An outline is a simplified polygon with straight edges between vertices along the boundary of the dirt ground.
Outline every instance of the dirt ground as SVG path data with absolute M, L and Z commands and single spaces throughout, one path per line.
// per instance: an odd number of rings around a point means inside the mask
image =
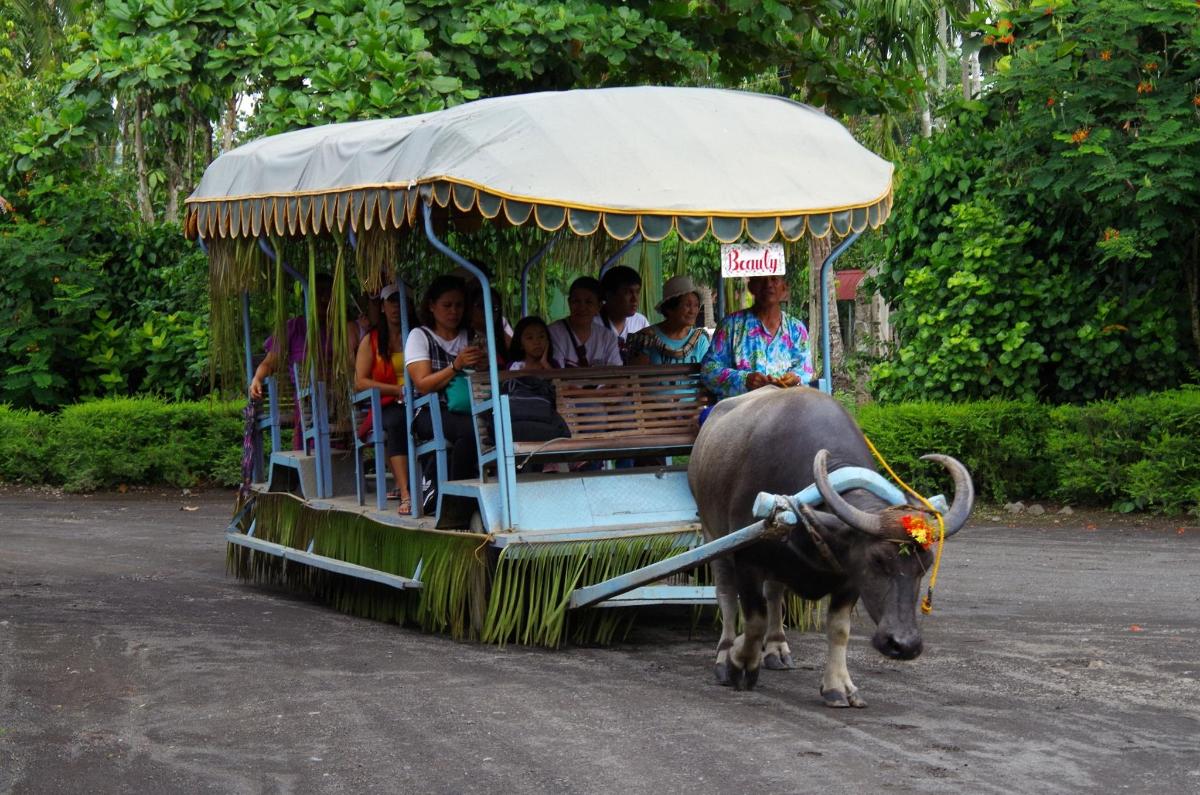
M 792 635 L 799 670 L 764 673 L 757 692 L 737 694 L 710 681 L 716 630 L 706 626 L 694 637 L 682 612 L 654 615 L 617 647 L 545 650 L 484 647 L 354 618 L 281 593 L 247 586 L 225 577 L 223 530 L 232 502 L 227 494 L 141 493 L 85 497 L 12 490 L 0 494 L 0 792 L 633 792 L 1010 793 L 1091 792 L 1200 793 L 1200 529 L 1185 519 L 1133 518 L 1097 513 L 1013 517 L 986 505 L 947 549 L 931 615 L 922 619 L 927 651 L 914 663 L 891 662 L 869 649 L 869 618 L 857 617 L 849 666 L 870 707 L 862 711 L 823 708 L 817 693 L 825 643 L 817 634 Z

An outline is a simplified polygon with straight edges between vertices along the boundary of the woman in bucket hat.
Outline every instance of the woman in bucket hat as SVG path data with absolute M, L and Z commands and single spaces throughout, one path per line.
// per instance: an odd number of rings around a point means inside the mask
M 700 295 L 691 278 L 685 275 L 670 278 L 663 286 L 663 297 L 656 309 L 665 318 L 661 322 L 648 327 L 629 337 L 629 364 L 679 364 L 701 362 L 709 347 L 709 339 L 704 329 L 695 326 L 701 307 Z

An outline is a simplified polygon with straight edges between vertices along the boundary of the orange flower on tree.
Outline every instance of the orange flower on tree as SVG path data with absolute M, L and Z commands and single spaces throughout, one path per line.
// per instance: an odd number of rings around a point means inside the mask
M 983 37 L 982 41 L 985 46 L 990 46 L 996 44 L 996 36 L 988 34 Z
M 1149 81 L 1142 81 L 1137 84 L 1137 94 L 1148 94 L 1154 92 L 1154 85 Z
M 1193 97 L 1193 99 L 1192 104 L 1195 106 L 1200 107 L 1200 95 L 1197 95 Z
M 1144 70 L 1152 72 L 1158 70 L 1158 64 L 1155 62 L 1148 62 L 1143 65 Z
M 1077 129 L 1071 136 L 1071 143 L 1079 144 L 1087 140 L 1090 134 L 1090 128 L 1084 128 Z
M 1001 18 L 997 25 L 997 29 L 1002 32 L 1011 31 L 1013 26 L 1010 20 Z
M 1003 36 L 998 39 L 999 43 L 1006 44 L 1012 44 L 1015 40 L 1013 34 L 1010 33 Z
M 1119 230 L 1110 227 L 1105 229 L 1103 236 L 1103 240 L 1107 242 L 1114 239 L 1119 238 L 1120 234 Z
M 1112 53 L 1111 50 L 1104 50 L 1100 52 L 1099 56 L 1102 61 L 1111 61 L 1112 57 Z

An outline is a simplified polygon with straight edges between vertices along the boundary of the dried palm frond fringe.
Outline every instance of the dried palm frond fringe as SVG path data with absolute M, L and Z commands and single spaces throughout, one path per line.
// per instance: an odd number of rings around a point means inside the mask
M 377 620 L 418 624 L 423 630 L 503 645 L 509 642 L 555 648 L 566 642 L 605 645 L 625 637 L 638 616 L 635 608 L 595 608 L 567 611 L 571 592 L 675 555 L 688 545 L 688 536 L 669 534 L 589 541 L 512 545 L 502 550 L 491 571 L 481 535 L 405 529 L 379 524 L 357 514 L 313 509 L 289 494 L 259 494 L 254 512 L 256 538 L 303 550 L 312 540 L 314 553 L 400 576 L 413 577 L 420 562 L 421 590 L 402 590 L 293 563 L 237 545 L 228 545 L 228 570 L 243 580 L 280 586 L 315 598 L 348 613 Z M 803 631 L 820 627 L 819 604 L 791 596 L 784 602 L 788 626 Z M 707 566 L 671 579 L 674 584 L 702 585 L 711 583 Z
M 354 513 L 313 509 L 290 494 L 259 494 L 253 511 L 256 538 L 304 551 L 312 541 L 313 553 L 404 577 L 414 577 L 419 563 L 422 589 L 401 590 L 307 566 L 284 562 L 281 558 L 231 544 L 227 548 L 227 569 L 241 579 L 277 586 L 315 598 L 341 611 L 377 620 L 414 623 L 431 632 L 447 632 L 454 638 L 476 638 L 486 605 L 488 571 L 482 557 L 475 554 L 482 538 L 473 534 L 410 530 L 380 524 Z

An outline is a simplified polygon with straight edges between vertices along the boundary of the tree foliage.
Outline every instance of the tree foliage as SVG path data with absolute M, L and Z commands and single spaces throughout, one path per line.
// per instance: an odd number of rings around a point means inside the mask
M 1200 347 L 1197 302 L 1197 247 L 1200 189 L 1194 178 L 1200 166 L 1200 24 L 1193 4 L 1182 0 L 1083 0 L 1026 7 L 987 24 L 981 40 L 997 49 L 997 75 L 984 101 L 963 106 L 942 134 L 913 148 L 901 177 L 888 260 L 879 285 L 899 309 L 895 317 L 900 346 L 894 360 L 880 364 L 875 373 L 878 393 L 892 399 L 920 396 L 960 399 L 996 395 L 1085 400 L 1172 386 L 1185 379 Z

